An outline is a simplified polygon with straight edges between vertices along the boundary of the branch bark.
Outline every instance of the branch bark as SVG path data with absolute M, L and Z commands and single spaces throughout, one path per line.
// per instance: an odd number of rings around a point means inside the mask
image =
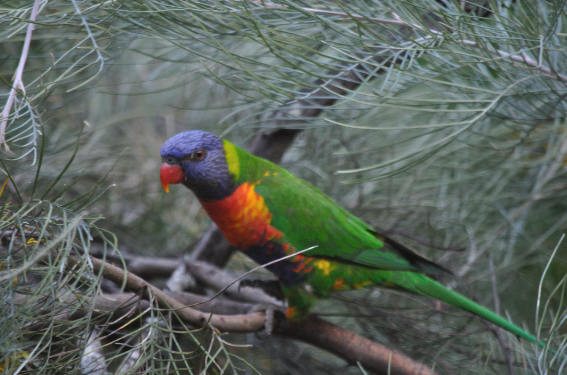
M 260 331 L 264 325 L 264 313 L 256 313 L 244 315 L 229 315 L 207 314 L 187 306 L 168 295 L 163 291 L 147 282 L 141 278 L 129 272 L 104 262 L 94 257 L 90 257 L 93 267 L 94 273 L 100 272 L 102 276 L 120 285 L 124 284 L 126 290 L 130 291 L 143 296 L 147 300 L 154 299 L 160 308 L 174 311 L 177 316 L 185 322 L 197 327 L 204 327 L 211 326 L 222 331 L 235 332 L 253 332 Z M 77 263 L 82 262 L 79 257 L 75 256 L 69 259 Z
M 172 311 L 182 322 L 198 327 L 213 327 L 221 331 L 232 332 L 258 332 L 263 328 L 266 314 L 257 312 L 245 313 L 253 310 L 253 304 L 221 300 L 208 301 L 209 297 L 195 295 L 190 293 L 169 293 L 162 291 L 134 274 L 90 256 L 93 271 L 119 285 L 124 284 L 129 293 L 113 294 L 95 297 L 95 314 L 110 313 L 115 320 L 141 312 L 150 307 L 149 301 L 154 300 L 160 308 Z M 421 364 L 406 356 L 331 323 L 311 314 L 305 320 L 298 322 L 288 322 L 285 327 L 281 327 L 277 334 L 315 345 L 344 359 L 350 364 L 359 363 L 365 369 L 379 374 L 414 375 L 435 375 L 434 371 L 426 365 Z M 74 320 L 89 314 L 88 310 L 74 309 L 73 311 L 53 318 L 60 320 Z M 86 259 L 78 256 L 69 256 L 68 260 L 70 269 L 81 265 Z M 72 303 L 76 297 L 71 292 L 66 298 L 66 302 Z M 223 315 L 211 311 L 222 311 Z M 138 301 L 140 295 L 145 301 Z M 38 328 L 35 324 L 29 329 Z M 25 300 L 27 296 L 18 296 Z M 39 317 L 42 309 L 38 309 Z
M 206 262 L 192 261 L 194 262 L 185 262 L 185 266 L 188 272 L 192 275 L 199 281 L 217 291 L 224 289 L 228 285 L 234 282 L 237 277 L 229 275 L 227 272 L 217 267 Z M 285 303 L 266 293 L 259 288 L 249 287 L 240 287 L 237 282 L 227 288 L 224 292 L 230 298 L 251 303 L 268 304 L 274 305 L 278 307 L 284 307 Z
M 73 292 L 61 296 L 73 309 L 52 318 L 59 320 L 73 320 L 81 318 L 92 312 L 95 316 L 109 313 L 114 321 L 145 311 L 151 306 L 148 301 L 155 301 L 161 309 L 173 312 L 181 322 L 197 327 L 210 327 L 226 332 L 258 332 L 262 330 L 266 321 L 266 314 L 255 311 L 256 304 L 246 303 L 216 299 L 210 301 L 209 297 L 186 293 L 164 292 L 136 275 L 89 255 L 81 257 L 76 255 L 67 256 L 67 269 L 74 271 L 75 267 L 80 268 L 87 259 L 92 266 L 93 273 L 124 287 L 129 293 L 108 294 L 95 297 L 94 309 L 78 309 L 74 303 L 77 299 Z M 359 363 L 367 370 L 381 374 L 414 375 L 435 374 L 432 369 L 386 347 L 310 314 L 306 320 L 298 322 L 289 322 L 283 327 L 279 327 L 277 334 L 306 342 L 327 350 L 352 364 Z M 0 246 L 0 255 L 10 254 L 15 260 L 27 254 L 24 246 L 15 251 L 10 252 L 7 248 Z M 37 262 L 41 262 L 47 259 L 57 259 L 57 251 L 47 251 Z M 23 303 L 29 296 L 19 295 L 14 298 L 14 304 Z M 45 322 L 28 325 L 29 330 L 39 329 Z M 38 318 L 44 314 L 42 306 L 38 306 L 37 311 Z M 45 311 L 48 315 L 52 308 L 51 304 Z
M 114 264 L 120 264 L 124 261 L 128 271 L 142 278 L 146 279 L 156 277 L 169 277 L 180 264 L 180 260 L 175 258 L 153 257 L 134 255 L 127 250 L 121 249 L 119 253 L 110 249 L 105 250 L 102 245 L 96 243 L 92 243 L 90 249 L 89 254 L 97 258 L 101 258 L 105 255 L 107 262 Z
M 344 359 L 351 364 L 359 363 L 364 369 L 383 374 L 399 375 L 406 374 L 432 375 L 436 374 L 431 368 L 376 342 L 367 339 L 322 319 L 315 315 L 311 314 L 305 319 L 298 322 L 290 322 L 281 334 L 313 345 L 328 351 Z
M 31 42 L 33 31 L 35 26 L 34 21 L 36 20 L 41 0 L 35 0 L 30 17 L 30 22 L 28 26 L 20 60 L 13 79 L 13 84 L 6 104 L 0 116 L 0 147 L 4 144 L 5 151 L 10 153 L 10 149 L 6 141 L 6 130 L 10 113 L 18 92 L 22 94 L 25 98 L 26 93 L 23 81 L 23 74 Z

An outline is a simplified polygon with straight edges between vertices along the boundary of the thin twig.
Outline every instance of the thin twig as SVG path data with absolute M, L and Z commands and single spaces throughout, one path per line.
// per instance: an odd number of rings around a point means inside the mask
M 209 263 L 200 261 L 186 261 L 185 266 L 188 272 L 198 281 L 204 285 L 216 291 L 223 290 L 226 296 L 232 299 L 254 303 L 278 306 L 284 307 L 285 303 L 271 295 L 258 288 L 250 287 L 246 287 L 242 288 L 237 285 L 229 285 L 234 283 L 235 277 L 224 270 Z
M 542 72 L 547 76 L 551 78 L 557 79 L 567 84 L 567 76 L 555 73 L 548 67 L 530 58 L 523 52 L 521 56 L 516 53 L 508 53 L 500 50 L 496 50 L 490 47 L 486 47 L 486 50 L 491 53 L 498 56 L 511 59 L 513 61 L 523 63 L 531 67 L 538 69 Z M 454 40 L 463 44 L 480 48 L 477 42 L 466 40 Z
M 76 13 L 81 19 L 83 26 L 84 26 L 89 38 L 93 45 L 93 49 L 97 55 L 97 61 L 100 61 L 99 71 L 91 77 L 85 81 L 74 87 L 68 90 L 67 92 L 73 91 L 87 84 L 96 78 L 102 71 L 104 67 L 104 59 L 100 49 L 93 34 L 92 33 L 88 23 L 81 11 L 75 0 L 71 0 L 74 6 Z
M 18 92 L 22 94 L 25 98 L 26 93 L 23 81 L 23 73 L 28 54 L 34 27 L 34 21 L 36 20 L 41 0 L 35 0 L 30 18 L 30 22 L 27 30 L 23 48 L 19 63 L 13 78 L 13 83 L 7 102 L 1 115 L 0 116 L 1 120 L 0 127 L 0 146 L 4 144 L 5 151 L 10 152 L 10 148 L 6 142 L 6 130 L 11 110 Z
M 482 321 L 493 333 L 496 337 L 499 343 L 503 350 L 506 366 L 508 370 L 508 375 L 515 375 L 514 362 L 512 356 L 512 351 L 510 347 L 506 342 L 503 336 L 501 328 L 500 328 L 493 324 L 486 321 Z

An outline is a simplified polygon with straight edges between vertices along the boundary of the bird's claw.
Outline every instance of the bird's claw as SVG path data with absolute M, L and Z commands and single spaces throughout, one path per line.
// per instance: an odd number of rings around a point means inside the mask
M 248 312 L 251 314 L 257 312 L 263 312 L 265 315 L 265 322 L 264 327 L 262 331 L 256 332 L 256 338 L 263 340 L 269 338 L 275 329 L 282 330 L 287 324 L 287 319 L 285 318 L 285 314 L 280 307 L 274 305 L 268 304 L 259 304 L 261 305 L 256 305 Z

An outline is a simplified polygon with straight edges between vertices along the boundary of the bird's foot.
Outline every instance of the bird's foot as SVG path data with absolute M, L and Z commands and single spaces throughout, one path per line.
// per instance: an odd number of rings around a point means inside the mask
M 267 339 L 273 333 L 274 329 L 280 330 L 284 328 L 287 324 L 287 320 L 285 316 L 285 311 L 282 310 L 282 307 L 269 304 L 262 304 L 256 305 L 250 310 L 249 309 L 249 314 L 259 312 L 263 312 L 265 315 L 265 322 L 264 327 L 262 331 L 256 332 L 256 337 L 262 340 Z
M 260 339 L 266 339 L 271 335 L 274 329 L 280 329 L 288 323 L 285 315 L 287 306 L 286 300 L 282 288 L 281 283 L 277 280 L 247 279 L 239 281 L 238 290 L 242 288 L 252 288 L 259 289 L 266 294 L 266 295 L 275 299 L 274 303 L 262 303 L 254 306 L 248 313 L 259 312 L 265 312 L 265 322 L 264 329 L 255 335 Z

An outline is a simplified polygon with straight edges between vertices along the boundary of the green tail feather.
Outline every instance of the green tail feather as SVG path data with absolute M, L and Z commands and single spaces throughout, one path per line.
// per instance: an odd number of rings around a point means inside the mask
M 528 333 L 524 330 L 500 316 L 460 294 L 449 289 L 437 282 L 422 274 L 409 272 L 394 272 L 391 281 L 396 284 L 411 292 L 433 298 L 441 301 L 457 308 L 468 311 L 508 331 L 531 342 L 536 343 L 541 347 L 545 347 L 545 342 L 537 341 L 536 337 Z

